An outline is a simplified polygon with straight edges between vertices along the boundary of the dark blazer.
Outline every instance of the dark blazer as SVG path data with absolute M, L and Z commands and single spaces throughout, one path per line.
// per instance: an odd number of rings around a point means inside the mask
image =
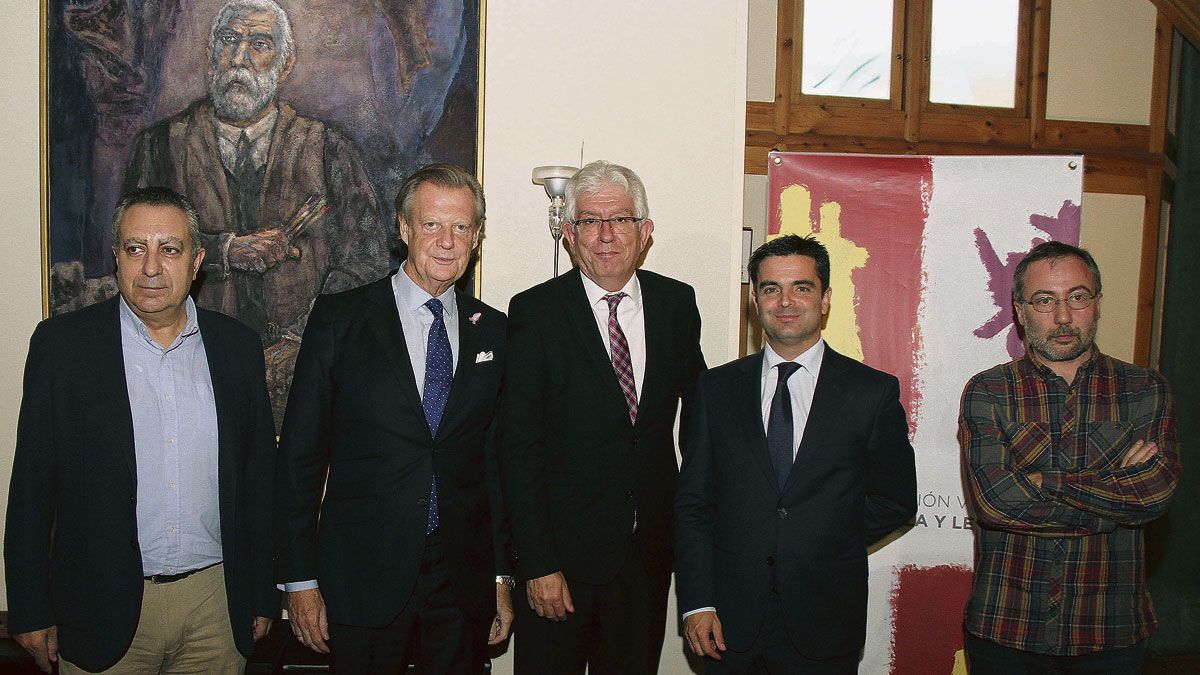
M 685 414 L 696 377 L 705 366 L 699 343 L 700 320 L 691 286 L 639 269 L 646 337 L 646 366 L 636 425 L 630 425 L 627 405 L 583 288 L 578 268 L 514 296 L 510 305 L 509 344 L 506 390 L 500 416 L 501 468 L 521 578 L 532 579 L 562 570 L 567 579 L 599 584 L 613 580 L 628 552 L 635 510 L 644 565 L 650 573 L 668 573 L 672 564 L 671 533 L 673 515 L 671 506 L 678 475 L 673 428 L 681 396 Z
M 136 524 L 136 473 L 133 424 L 125 377 L 117 297 L 40 323 L 32 336 L 26 368 L 8 508 L 4 550 L 11 633 L 27 632 L 57 625 L 60 655 L 83 668 L 107 668 L 121 657 L 132 640 L 139 618 L 144 578 Z M 218 424 L 218 478 L 224 571 L 230 617 L 237 646 L 245 655 L 253 651 L 253 616 L 275 617 L 279 611 L 279 595 L 271 583 L 270 514 L 275 453 L 274 428 L 265 386 L 263 354 L 259 337 L 247 327 L 220 313 L 199 309 L 197 316 L 210 370 Z
M 816 660 L 860 651 L 865 639 L 867 588 L 867 547 L 907 522 L 915 514 L 917 502 L 914 459 L 897 379 L 836 353 L 827 344 L 803 438 L 792 471 L 780 491 L 767 448 L 761 413 L 761 352 L 706 372 L 698 384 L 675 505 L 677 517 L 677 593 L 680 612 L 715 606 L 728 647 L 738 651 L 749 649 L 757 638 L 772 587 L 781 595 L 787 631 L 801 653 Z
M 303 337 L 282 430 L 278 467 L 276 578 L 280 583 L 317 579 L 330 622 L 369 627 L 385 627 L 403 610 L 418 576 L 425 538 L 431 475 L 438 474 L 439 526 L 451 583 L 459 607 L 470 621 L 491 621 L 495 614 L 495 575 L 509 571 L 509 557 L 495 462 L 493 415 L 501 385 L 505 358 L 505 315 L 462 292 L 458 294 L 459 338 L 458 363 L 437 437 L 431 437 L 405 342 L 389 276 L 357 289 L 318 297 Z

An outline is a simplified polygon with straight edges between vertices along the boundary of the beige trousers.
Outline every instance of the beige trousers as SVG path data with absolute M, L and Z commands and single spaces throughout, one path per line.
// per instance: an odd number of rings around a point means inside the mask
M 222 564 L 218 564 L 178 581 L 162 584 L 145 581 L 139 622 L 131 644 L 124 656 L 113 666 L 101 672 L 107 675 L 192 674 L 242 675 L 246 661 L 236 648 L 230 623 Z M 65 675 L 91 673 L 59 657 L 59 672 Z

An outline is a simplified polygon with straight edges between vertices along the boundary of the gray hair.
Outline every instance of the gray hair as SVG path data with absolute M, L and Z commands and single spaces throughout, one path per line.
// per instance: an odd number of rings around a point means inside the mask
M 396 212 L 414 229 L 416 225 L 412 220 L 415 195 L 419 187 L 426 183 L 446 188 L 468 188 L 471 192 L 474 205 L 474 224 L 476 231 L 480 231 L 486 218 L 486 203 L 482 187 L 472 175 L 460 167 L 452 164 L 439 163 L 427 165 L 417 170 L 406 179 L 401 186 L 394 201 Z
M 276 72 L 280 71 L 294 51 L 294 41 L 290 21 L 285 11 L 277 4 L 271 0 L 230 0 L 218 12 L 211 27 L 208 44 L 210 58 L 215 62 L 217 35 L 233 16 L 243 12 L 270 12 L 276 17 L 275 29 L 276 55 L 272 65 Z
M 136 189 L 124 194 L 119 201 L 114 211 L 111 224 L 112 246 L 114 253 L 119 251 L 121 244 L 120 226 L 126 211 L 135 205 L 168 206 L 176 208 L 184 213 L 187 219 L 189 241 L 192 255 L 201 249 L 199 215 L 192 201 L 187 197 L 165 187 L 151 186 Z
M 578 193 L 597 193 L 611 186 L 619 187 L 632 198 L 635 217 L 642 219 L 648 218 L 649 214 L 645 186 L 635 172 L 623 166 L 603 160 L 597 160 L 588 164 L 578 171 L 567 183 L 565 190 L 565 212 L 568 218 L 574 220 L 576 216 L 576 202 Z

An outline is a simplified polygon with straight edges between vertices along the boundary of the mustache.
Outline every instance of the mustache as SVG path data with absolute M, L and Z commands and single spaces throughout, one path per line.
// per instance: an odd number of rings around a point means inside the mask
M 216 85 L 222 88 L 226 88 L 232 84 L 240 84 L 253 87 L 256 83 L 255 78 L 248 68 L 238 66 L 236 67 L 231 67 L 219 73 L 216 78 Z

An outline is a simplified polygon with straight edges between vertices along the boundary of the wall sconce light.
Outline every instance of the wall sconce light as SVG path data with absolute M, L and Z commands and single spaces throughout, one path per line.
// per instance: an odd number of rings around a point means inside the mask
M 532 175 L 533 183 L 543 186 L 550 200 L 548 221 L 550 232 L 554 240 L 554 277 L 559 275 L 559 253 L 563 224 L 565 220 L 565 189 L 567 181 L 578 171 L 577 167 L 554 165 L 534 167 Z

